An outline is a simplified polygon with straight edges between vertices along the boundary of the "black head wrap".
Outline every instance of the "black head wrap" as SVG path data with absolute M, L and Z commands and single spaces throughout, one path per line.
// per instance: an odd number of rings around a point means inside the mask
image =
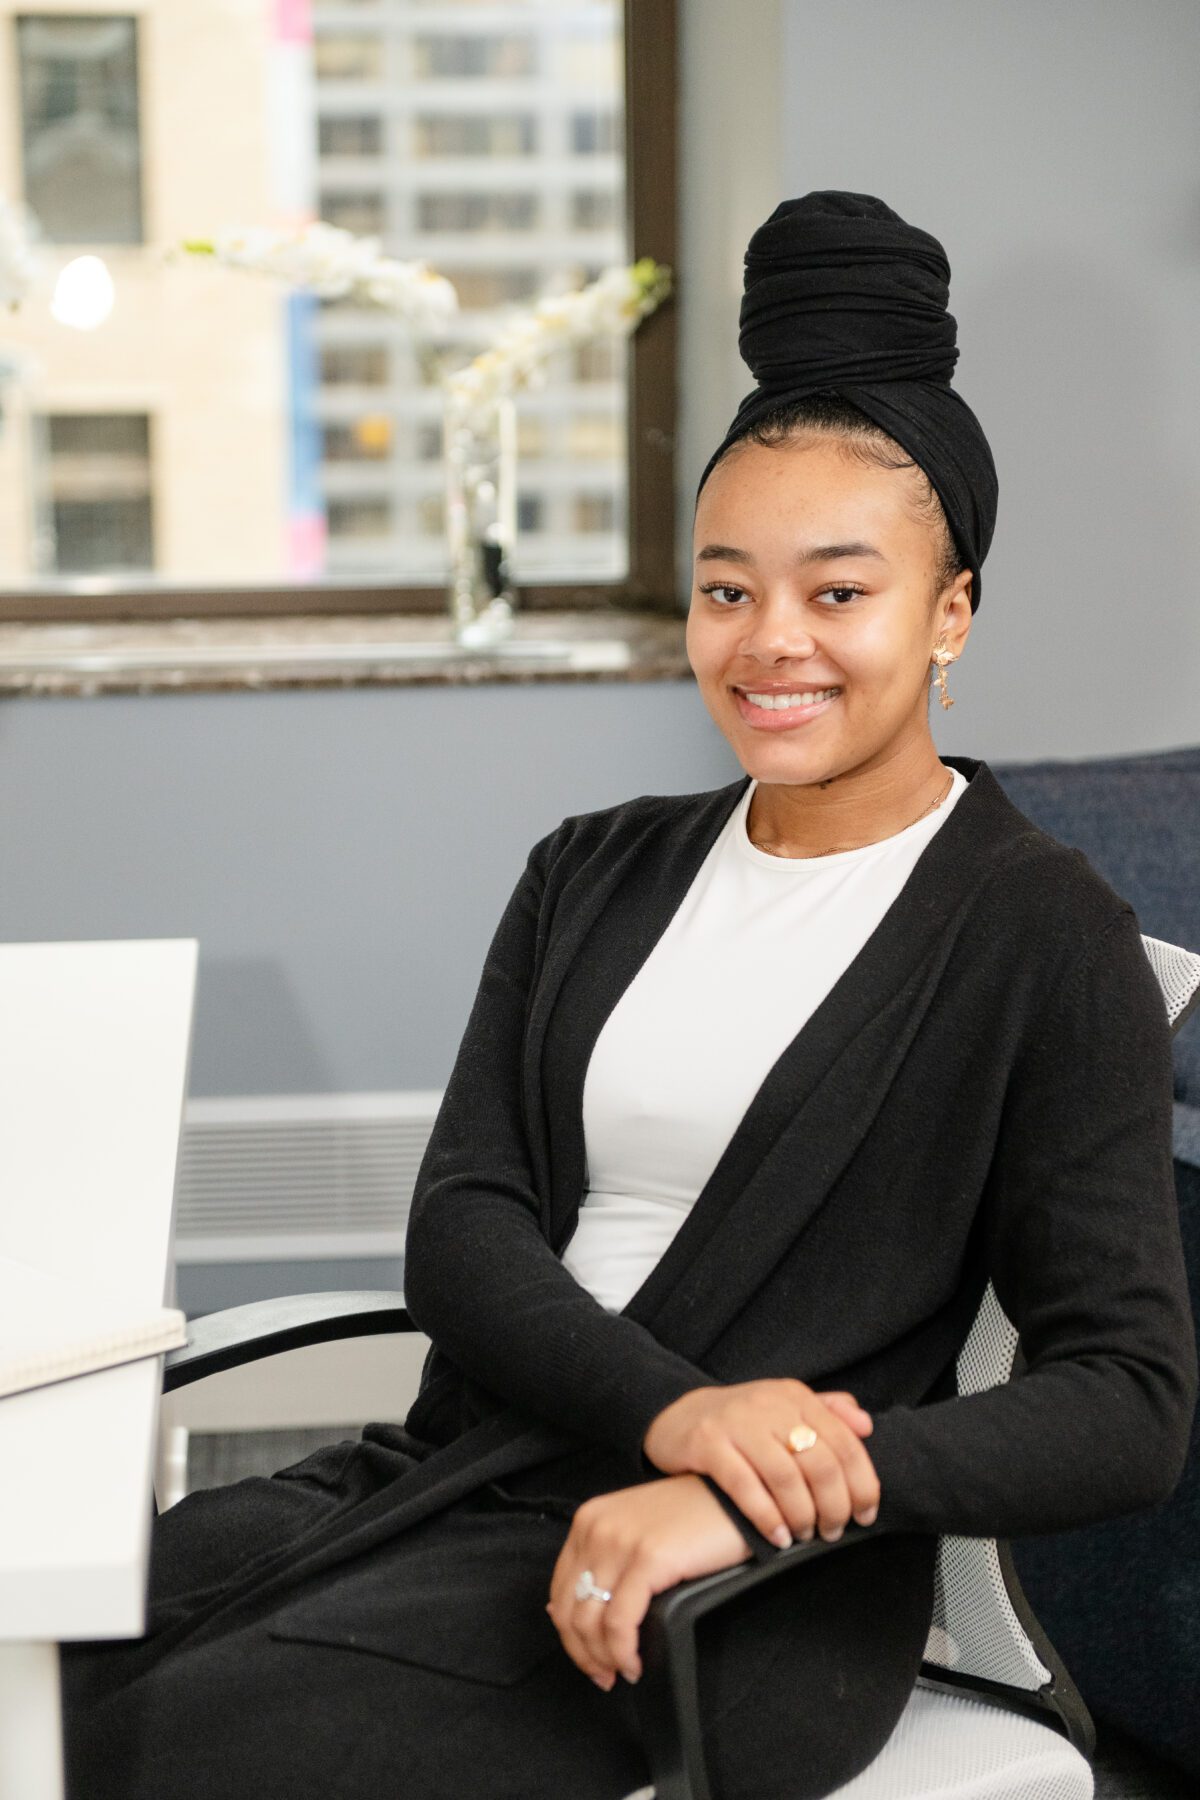
M 994 532 L 998 483 L 990 448 L 975 414 L 949 384 L 958 354 L 955 318 L 947 311 L 950 271 L 943 247 L 933 236 L 905 222 L 881 200 L 869 195 L 825 189 L 782 202 L 751 237 L 746 255 L 738 348 L 759 385 L 744 398 L 724 439 L 704 470 L 696 496 L 724 451 L 778 405 L 820 391 L 842 395 L 894 439 L 926 473 L 941 501 L 958 549 L 972 572 L 972 613 L 979 607 L 982 564 Z

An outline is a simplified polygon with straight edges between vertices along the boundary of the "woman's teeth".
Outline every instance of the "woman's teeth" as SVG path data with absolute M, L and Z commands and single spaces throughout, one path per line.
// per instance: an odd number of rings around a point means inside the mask
M 834 687 L 823 690 L 784 695 L 760 694 L 747 692 L 744 697 L 751 703 L 765 709 L 783 709 L 794 707 L 811 705 L 823 699 L 831 697 L 840 692 L 839 688 Z

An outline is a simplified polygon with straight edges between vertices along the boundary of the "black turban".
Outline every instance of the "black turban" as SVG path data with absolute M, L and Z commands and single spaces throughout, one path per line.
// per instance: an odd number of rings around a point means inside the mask
M 696 496 L 723 452 L 777 405 L 820 391 L 844 396 L 894 439 L 925 472 L 941 501 L 958 549 L 973 574 L 971 606 L 977 610 L 981 588 L 980 570 L 994 531 L 998 484 L 990 448 L 975 414 L 949 384 L 958 355 L 955 319 L 948 311 L 950 269 L 943 247 L 933 236 L 907 223 L 883 202 L 870 195 L 824 189 L 782 202 L 751 237 L 746 256 L 738 349 L 759 385 L 744 398 L 725 437 L 703 472 Z

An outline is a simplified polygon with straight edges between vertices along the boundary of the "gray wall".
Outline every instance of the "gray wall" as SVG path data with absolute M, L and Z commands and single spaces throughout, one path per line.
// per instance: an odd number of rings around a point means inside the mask
M 689 682 L 331 690 L 15 699 L 0 705 L 0 940 L 196 936 L 201 946 L 191 1090 L 195 1096 L 440 1087 L 449 1072 L 490 935 L 532 844 L 565 816 L 646 792 L 683 792 L 713 787 L 740 773 Z
M 1000 522 L 968 651 L 950 675 L 954 710 L 931 709 L 940 749 L 1003 761 L 1155 749 L 1200 738 L 1200 617 L 1192 582 L 1200 557 L 1200 357 L 1197 353 L 1200 11 L 1187 0 L 974 0 L 862 0 L 836 7 L 785 0 L 685 0 L 682 17 L 680 563 L 685 592 L 692 495 L 702 466 L 750 382 L 735 350 L 742 253 L 749 234 L 783 197 L 824 185 L 873 191 L 947 244 L 961 337 L 960 384 L 991 436 L 1001 476 Z M 739 772 L 690 683 L 560 684 L 524 688 L 351 690 L 8 700 L 0 704 L 0 939 L 196 935 L 202 944 L 192 1090 L 197 1095 L 441 1086 L 454 1056 L 489 936 L 532 842 L 566 815 L 638 794 L 711 788 Z
M 967 651 L 947 678 L 956 701 L 940 745 L 997 761 L 1178 747 L 1200 740 L 1200 156 L 1200 8 L 1191 0 L 857 0 L 838 6 L 784 0 L 781 197 L 827 186 L 874 193 L 946 245 L 961 354 L 954 379 L 988 432 L 1000 476 L 999 522 Z M 734 112 L 721 115 L 731 152 L 737 145 Z

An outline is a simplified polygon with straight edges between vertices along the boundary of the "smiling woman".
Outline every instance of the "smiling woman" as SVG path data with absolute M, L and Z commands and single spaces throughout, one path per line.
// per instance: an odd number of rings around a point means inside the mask
M 838 1553 L 778 1569 L 715 1614 L 696 1639 L 704 1750 L 714 1800 L 823 1800 L 877 1757 L 909 1704 L 932 1621 L 936 1538 L 1053 1532 L 1156 1504 L 1179 1482 L 1197 1393 L 1196 1354 L 1172 1178 L 1170 1033 L 1133 910 L 1081 855 L 1034 827 L 978 758 L 936 756 L 927 716 L 930 663 L 966 644 L 995 513 L 995 476 L 980 428 L 948 387 L 954 347 L 942 248 L 869 195 L 816 193 L 784 204 L 750 244 L 745 322 L 765 298 L 783 391 L 748 399 L 700 485 L 688 648 L 704 701 L 745 772 L 717 791 L 638 798 L 566 818 L 534 846 L 489 947 L 474 1005 L 415 1184 L 406 1249 L 406 1304 L 433 1347 L 404 1427 L 379 1423 L 277 1475 L 192 1495 L 157 1520 L 147 1641 L 63 1647 L 70 1800 L 375 1800 L 623 1800 L 653 1777 L 635 1703 L 643 1624 L 654 1594 L 818 1535 Z M 1025 1349 L 1020 1380 L 959 1397 L 953 1368 L 989 1280 Z M 801 399 L 833 389 L 888 440 L 831 411 L 794 413 L 778 439 L 750 430 L 779 401 Z
M 949 789 L 928 725 L 929 667 L 961 656 L 970 628 L 973 575 L 958 551 L 936 492 L 921 468 L 852 406 L 822 396 L 796 402 L 730 446 L 711 467 L 698 498 L 695 523 L 697 581 L 687 624 L 688 657 L 708 709 L 758 786 L 748 822 L 752 840 L 782 856 L 829 855 L 888 837 L 936 806 Z

